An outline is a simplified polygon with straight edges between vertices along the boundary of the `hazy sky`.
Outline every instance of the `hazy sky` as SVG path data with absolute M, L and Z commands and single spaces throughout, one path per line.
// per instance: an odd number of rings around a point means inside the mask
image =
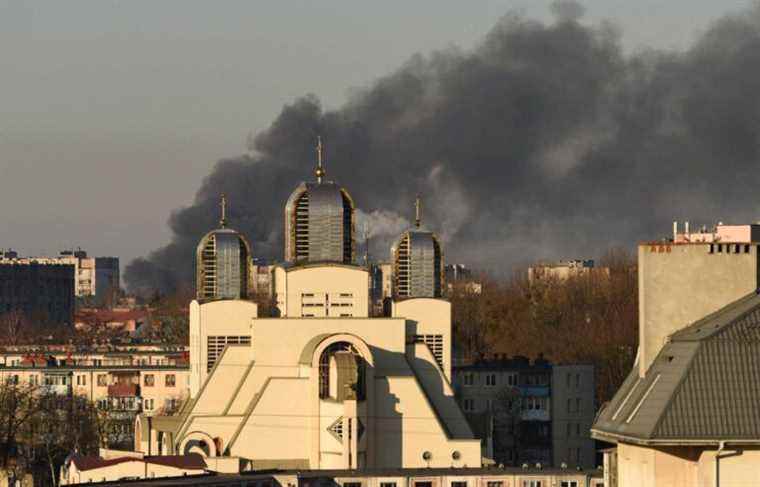
M 95 255 L 118 255 L 124 263 L 169 241 L 166 219 L 172 210 L 190 203 L 202 179 L 219 158 L 243 153 L 246 134 L 266 127 L 284 104 L 305 93 L 315 93 L 327 107 L 339 106 L 354 87 L 361 87 L 392 70 L 413 54 L 453 45 L 468 48 L 478 41 L 504 13 L 515 9 L 537 19 L 550 20 L 549 0 L 435 0 L 364 2 L 345 0 L 297 1 L 81 0 L 0 0 L 0 248 L 13 247 L 25 255 L 52 254 L 67 246 L 82 246 Z M 644 47 L 683 48 L 716 17 L 749 5 L 749 0 L 585 0 L 587 22 L 612 19 L 621 27 L 626 50 Z

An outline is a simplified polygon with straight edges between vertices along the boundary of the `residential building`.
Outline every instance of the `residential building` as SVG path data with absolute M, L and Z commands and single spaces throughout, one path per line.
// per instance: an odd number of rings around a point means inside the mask
M 760 484 L 760 360 L 760 298 L 758 294 L 760 270 L 760 225 L 719 225 L 710 233 L 678 234 L 675 224 L 673 240 L 639 244 L 639 321 L 640 343 L 634 367 L 614 397 L 600 412 L 592 428 L 592 437 L 616 444 L 616 448 L 604 452 L 610 487 L 623 487 L 644 485 L 726 487 Z
M 483 440 L 484 455 L 494 460 L 496 464 L 519 466 L 525 463 L 559 467 L 564 464 L 572 467 L 591 468 L 595 466 L 594 443 L 588 432 L 595 414 L 595 395 L 594 368 L 590 365 L 554 365 L 543 359 L 536 359 L 532 364 L 525 356 L 508 359 L 503 355 L 492 359 L 455 367 L 454 382 L 457 398 L 475 431 Z
M 481 294 L 483 285 L 481 281 L 474 275 L 472 270 L 467 267 L 463 264 L 447 264 L 444 271 L 446 284 L 449 295 L 455 291 L 464 292 L 468 294 Z
M 124 457 L 117 459 L 108 459 L 71 456 L 62 472 L 61 485 L 72 485 L 71 481 L 103 486 L 125 485 L 124 480 L 142 476 L 144 480 L 129 480 L 128 485 L 135 487 L 151 486 L 176 487 L 191 485 L 222 487 L 600 487 L 604 485 L 601 471 L 528 467 L 524 468 L 437 468 L 358 470 L 303 470 L 247 471 L 237 474 L 223 474 L 226 464 L 218 468 L 212 463 L 213 459 L 194 456 L 189 458 L 160 456 L 148 457 Z M 206 473 L 198 474 L 201 463 L 205 464 Z
M 599 274 L 608 275 L 610 269 L 602 267 L 596 267 L 594 260 L 577 260 L 561 260 L 557 262 L 540 262 L 528 268 L 528 279 L 531 284 L 535 283 L 541 280 L 553 279 L 558 280 L 565 280 L 572 277 L 587 275 Z
M 0 254 L 0 264 L 34 264 L 42 266 L 63 265 L 71 265 L 74 269 L 74 293 L 76 297 L 94 297 L 97 301 L 102 301 L 120 291 L 120 276 L 119 259 L 115 257 L 88 257 L 87 252 L 81 249 L 74 250 L 64 250 L 56 257 L 40 257 L 20 258 L 17 252 L 9 250 Z
M 183 351 L 162 350 L 124 351 L 88 351 L 38 350 L 0 350 L 0 381 L 39 387 L 44 391 L 62 395 L 76 395 L 86 398 L 108 413 L 113 427 L 109 435 L 109 444 L 129 449 L 134 443 L 134 427 L 136 415 L 142 413 L 148 416 L 177 410 L 188 396 L 189 388 L 189 372 L 187 354 Z
M 366 268 L 354 265 L 354 206 L 347 190 L 325 179 L 319 144 L 316 182 L 300 183 L 285 206 L 285 263 L 273 266 L 272 286 L 276 317 L 260 316 L 257 303 L 239 297 L 192 301 L 190 308 L 190 398 L 177 416 L 137 417 L 135 449 L 147 455 L 201 454 L 207 463 L 220 458 L 236 458 L 254 468 L 351 469 L 481 466 L 480 442 L 473 434 L 454 397 L 451 381 L 451 305 L 426 287 L 411 287 L 409 293 L 391 303 L 389 316 L 370 318 L 370 274 Z M 435 285 L 440 266 L 424 266 L 415 278 Z
M 596 414 L 595 367 L 589 364 L 569 364 L 567 365 L 552 365 L 550 417 L 552 424 L 552 448 L 553 466 L 560 466 L 564 464 L 586 468 L 597 467 L 595 442 L 590 435 L 590 430 Z
M 113 298 L 120 291 L 120 276 L 119 259 L 115 257 L 88 257 L 87 252 L 80 248 L 75 251 L 71 250 L 61 251 L 58 257 L 49 258 L 41 257 L 36 260 L 55 261 L 60 263 L 73 265 L 75 269 L 75 293 L 77 297 L 93 297 L 101 303 L 108 298 Z
M 55 260 L 20 259 L 16 257 L 8 259 L 0 259 L 0 315 L 15 313 L 21 314 L 27 319 L 39 323 L 73 324 L 75 284 L 75 266 Z

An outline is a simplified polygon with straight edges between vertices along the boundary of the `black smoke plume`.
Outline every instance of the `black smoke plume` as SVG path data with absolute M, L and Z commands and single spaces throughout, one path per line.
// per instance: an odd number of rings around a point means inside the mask
M 168 220 L 174 235 L 170 244 L 127 266 L 125 278 L 132 291 L 169 290 L 193 283 L 193 252 L 198 239 L 218 222 L 218 194 L 227 193 L 231 202 L 229 221 L 252 241 L 255 256 L 278 260 L 282 255 L 282 212 L 285 200 L 299 181 L 311 178 L 316 134 L 326 140 L 327 174 L 348 188 L 371 226 L 373 256 L 385 258 L 390 234 L 412 216 L 415 193 L 423 193 L 426 223 L 444 237 L 447 259 L 498 273 L 537 258 L 593 257 L 609 247 L 667 235 L 673 220 L 749 222 L 758 218 L 760 175 L 760 7 L 716 21 L 690 48 L 682 52 L 650 50 L 627 55 L 621 49 L 618 30 L 613 24 L 585 25 L 581 6 L 564 1 L 555 5 L 556 20 L 549 25 L 510 14 L 501 19 L 473 51 L 452 49 L 411 57 L 401 68 L 355 95 L 339 110 L 325 112 L 315 96 L 305 96 L 286 106 L 270 127 L 254 138 L 253 156 L 221 160 L 197 193 L 194 205 L 174 212 Z

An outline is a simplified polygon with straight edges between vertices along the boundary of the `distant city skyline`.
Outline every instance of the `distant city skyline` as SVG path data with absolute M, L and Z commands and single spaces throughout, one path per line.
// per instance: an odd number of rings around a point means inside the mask
M 172 210 L 191 204 L 196 191 L 217 160 L 243 154 L 247 134 L 266 128 L 285 104 L 306 93 L 315 93 L 327 108 L 339 107 L 352 93 L 397 68 L 412 55 L 454 45 L 466 50 L 477 44 L 502 15 L 513 10 L 539 20 L 551 20 L 550 1 L 493 0 L 471 3 L 451 1 L 393 2 L 362 4 L 341 0 L 326 3 L 300 2 L 228 2 L 223 7 L 209 2 L 183 1 L 148 2 L 86 1 L 57 2 L 1 0 L 0 5 L 0 58 L 3 62 L 2 118 L 0 122 L 0 248 L 12 247 L 24 255 L 57 255 L 60 249 L 82 247 L 92 255 L 119 255 L 123 264 L 170 241 L 171 232 L 166 223 Z M 609 19 L 619 24 L 625 49 L 631 51 L 646 47 L 683 49 L 718 16 L 749 6 L 751 1 L 636 2 L 587 0 L 585 23 Z

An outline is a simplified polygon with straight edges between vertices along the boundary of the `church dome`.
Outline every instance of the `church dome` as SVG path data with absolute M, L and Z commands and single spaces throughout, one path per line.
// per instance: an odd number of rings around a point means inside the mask
M 418 197 L 416 205 L 416 223 L 414 227 L 402 233 L 394 243 L 391 250 L 393 298 L 397 299 L 414 298 L 441 298 L 443 293 L 443 272 L 444 268 L 442 247 L 438 238 L 434 233 L 421 226 L 421 205 Z
M 226 198 L 222 195 L 221 205 L 222 215 L 220 222 L 220 228 L 208 232 L 200 241 L 196 250 L 196 290 L 197 300 L 206 301 L 226 299 L 246 299 L 248 295 L 248 284 L 249 262 L 251 254 L 250 245 L 244 236 L 235 230 L 226 228 Z
M 324 181 L 326 173 L 322 163 L 322 145 L 320 140 L 317 147 L 318 163 L 315 173 L 317 182 L 301 182 L 288 199 L 285 208 L 285 260 L 293 264 L 327 262 L 350 264 L 354 262 L 355 240 L 354 203 L 347 190 L 331 181 Z

